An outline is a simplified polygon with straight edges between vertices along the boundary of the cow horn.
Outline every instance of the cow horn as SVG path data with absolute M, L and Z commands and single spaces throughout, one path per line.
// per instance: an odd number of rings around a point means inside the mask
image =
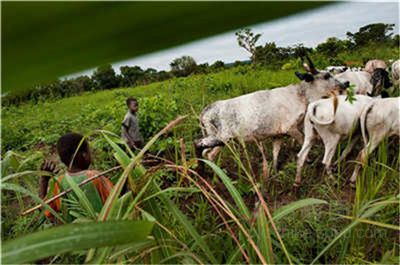
M 311 69 L 304 60 L 304 59 L 301 55 L 300 58 L 302 62 L 303 67 L 307 72 L 311 72 Z
M 311 60 L 308 56 L 307 54 L 305 55 L 309 63 L 310 72 L 313 74 L 317 74 L 319 72 L 315 69 L 314 65 Z

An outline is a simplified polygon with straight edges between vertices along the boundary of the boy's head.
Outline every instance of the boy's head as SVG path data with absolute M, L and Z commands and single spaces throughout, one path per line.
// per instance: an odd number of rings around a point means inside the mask
M 136 98 L 128 98 L 126 101 L 127 106 L 130 111 L 134 113 L 136 113 L 139 109 L 139 104 Z
M 89 145 L 86 139 L 81 143 L 83 136 L 79 134 L 73 133 L 69 133 L 64 135 L 58 140 L 57 145 L 57 150 L 61 160 L 70 170 L 71 168 L 85 170 L 89 168 L 91 161 L 91 157 L 90 152 Z

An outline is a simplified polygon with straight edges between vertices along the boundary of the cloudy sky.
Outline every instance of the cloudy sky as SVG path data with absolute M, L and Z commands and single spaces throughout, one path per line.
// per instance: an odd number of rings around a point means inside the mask
M 314 47 L 328 38 L 333 36 L 344 39 L 347 31 L 353 32 L 357 31 L 360 27 L 368 24 L 381 22 L 395 24 L 395 33 L 399 33 L 399 2 L 340 2 L 335 4 L 291 16 L 273 21 L 250 26 L 253 32 L 262 34 L 257 44 L 261 45 L 267 42 L 274 42 L 279 46 L 291 46 L 295 44 L 302 43 L 306 46 Z M 239 60 L 246 60 L 250 56 L 247 52 L 238 46 L 234 33 L 236 30 L 219 35 L 143 56 L 134 58 L 113 64 L 114 69 L 119 73 L 119 67 L 126 65 L 137 65 L 145 69 L 150 67 L 159 70 L 170 70 L 169 64 L 173 59 L 185 55 L 193 56 L 197 63 L 212 63 L 218 60 L 221 60 L 227 63 Z M 91 74 L 94 70 L 89 70 L 76 75 Z

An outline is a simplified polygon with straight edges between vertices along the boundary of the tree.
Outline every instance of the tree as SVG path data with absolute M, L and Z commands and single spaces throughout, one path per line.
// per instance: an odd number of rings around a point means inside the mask
M 123 66 L 119 68 L 122 76 L 122 86 L 129 87 L 135 86 L 139 84 L 144 78 L 145 72 L 138 66 L 132 66 L 134 67 L 127 66 Z
M 320 44 L 316 47 L 316 51 L 321 54 L 328 57 L 336 57 L 340 52 L 344 51 L 349 48 L 351 43 L 348 41 L 344 41 L 334 37 L 331 37 L 327 39 L 325 43 Z
M 278 48 L 274 42 L 270 42 L 265 44 L 264 47 L 260 46 L 256 47 L 256 50 L 253 56 L 255 61 L 264 65 L 273 65 L 282 63 L 283 60 L 286 59 L 284 55 L 280 53 L 280 48 Z
M 193 58 L 189 56 L 182 56 L 182 57 L 174 59 L 170 64 L 172 74 L 175 76 L 180 77 L 185 77 L 189 75 L 196 70 L 197 64 Z
M 116 75 L 114 70 L 110 64 L 102 66 L 101 66 L 97 68 L 97 69 L 93 74 L 92 79 L 99 90 L 100 89 L 109 89 L 118 87 L 119 84 L 118 79 Z
M 225 68 L 225 65 L 223 61 L 217 60 L 219 61 L 214 62 L 211 66 L 212 70 L 214 71 L 218 71 Z
M 197 74 L 207 74 L 211 72 L 211 71 L 210 67 L 208 63 L 205 63 L 197 65 L 195 72 Z
M 393 38 L 392 46 L 393 45 L 395 47 L 399 47 L 400 45 L 400 35 L 398 34 L 396 34 Z
M 394 28 L 394 24 L 375 23 L 377 24 L 371 24 L 361 27 L 358 32 L 355 33 L 347 32 L 347 38 L 352 41 L 358 46 L 362 46 L 368 43 L 373 42 L 380 43 L 384 43 L 390 40 L 393 34 L 392 32 Z
M 74 84 L 77 89 L 78 92 L 90 91 L 92 89 L 93 85 L 93 83 L 90 77 L 86 76 L 80 76 L 76 78 L 73 81 Z
M 245 29 L 240 30 L 235 33 L 236 37 L 237 37 L 238 45 L 243 48 L 251 54 L 250 58 L 253 64 L 256 65 L 257 63 L 255 54 L 256 50 L 256 43 L 260 37 L 262 35 L 260 34 L 254 34 L 249 28 L 245 28 Z
M 156 81 L 163 81 L 171 78 L 170 73 L 167 72 L 162 70 L 162 71 L 157 72 L 156 76 L 155 77 Z

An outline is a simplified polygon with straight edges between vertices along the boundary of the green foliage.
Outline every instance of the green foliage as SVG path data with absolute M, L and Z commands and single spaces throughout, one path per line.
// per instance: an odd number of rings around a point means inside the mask
M 98 88 L 103 89 L 109 89 L 118 87 L 119 83 L 119 81 L 115 74 L 115 72 L 113 68 L 110 64 L 102 66 L 101 66 L 97 68 L 97 70 L 93 73 L 93 77 L 92 78 L 94 83 Z
M 361 27 L 358 32 L 352 33 L 347 31 L 347 38 L 352 41 L 358 46 L 362 46 L 372 42 L 373 43 L 380 43 L 382 44 L 391 40 L 392 32 L 394 28 L 394 24 L 375 23 L 377 24 L 371 24 Z
M 348 50 L 352 48 L 352 43 L 349 41 L 341 40 L 337 38 L 333 37 L 327 39 L 325 43 L 320 44 L 316 47 L 316 51 L 322 55 L 329 57 L 335 57 L 341 52 Z
M 355 87 L 355 85 L 354 84 L 350 85 L 346 90 L 346 94 L 347 94 L 345 101 L 349 101 L 351 104 L 356 100 L 355 95 L 353 91 Z
M 177 77 L 185 77 L 189 75 L 195 71 L 197 66 L 197 64 L 193 58 L 189 56 L 182 56 L 182 57 L 174 59 L 170 64 L 172 74 Z

